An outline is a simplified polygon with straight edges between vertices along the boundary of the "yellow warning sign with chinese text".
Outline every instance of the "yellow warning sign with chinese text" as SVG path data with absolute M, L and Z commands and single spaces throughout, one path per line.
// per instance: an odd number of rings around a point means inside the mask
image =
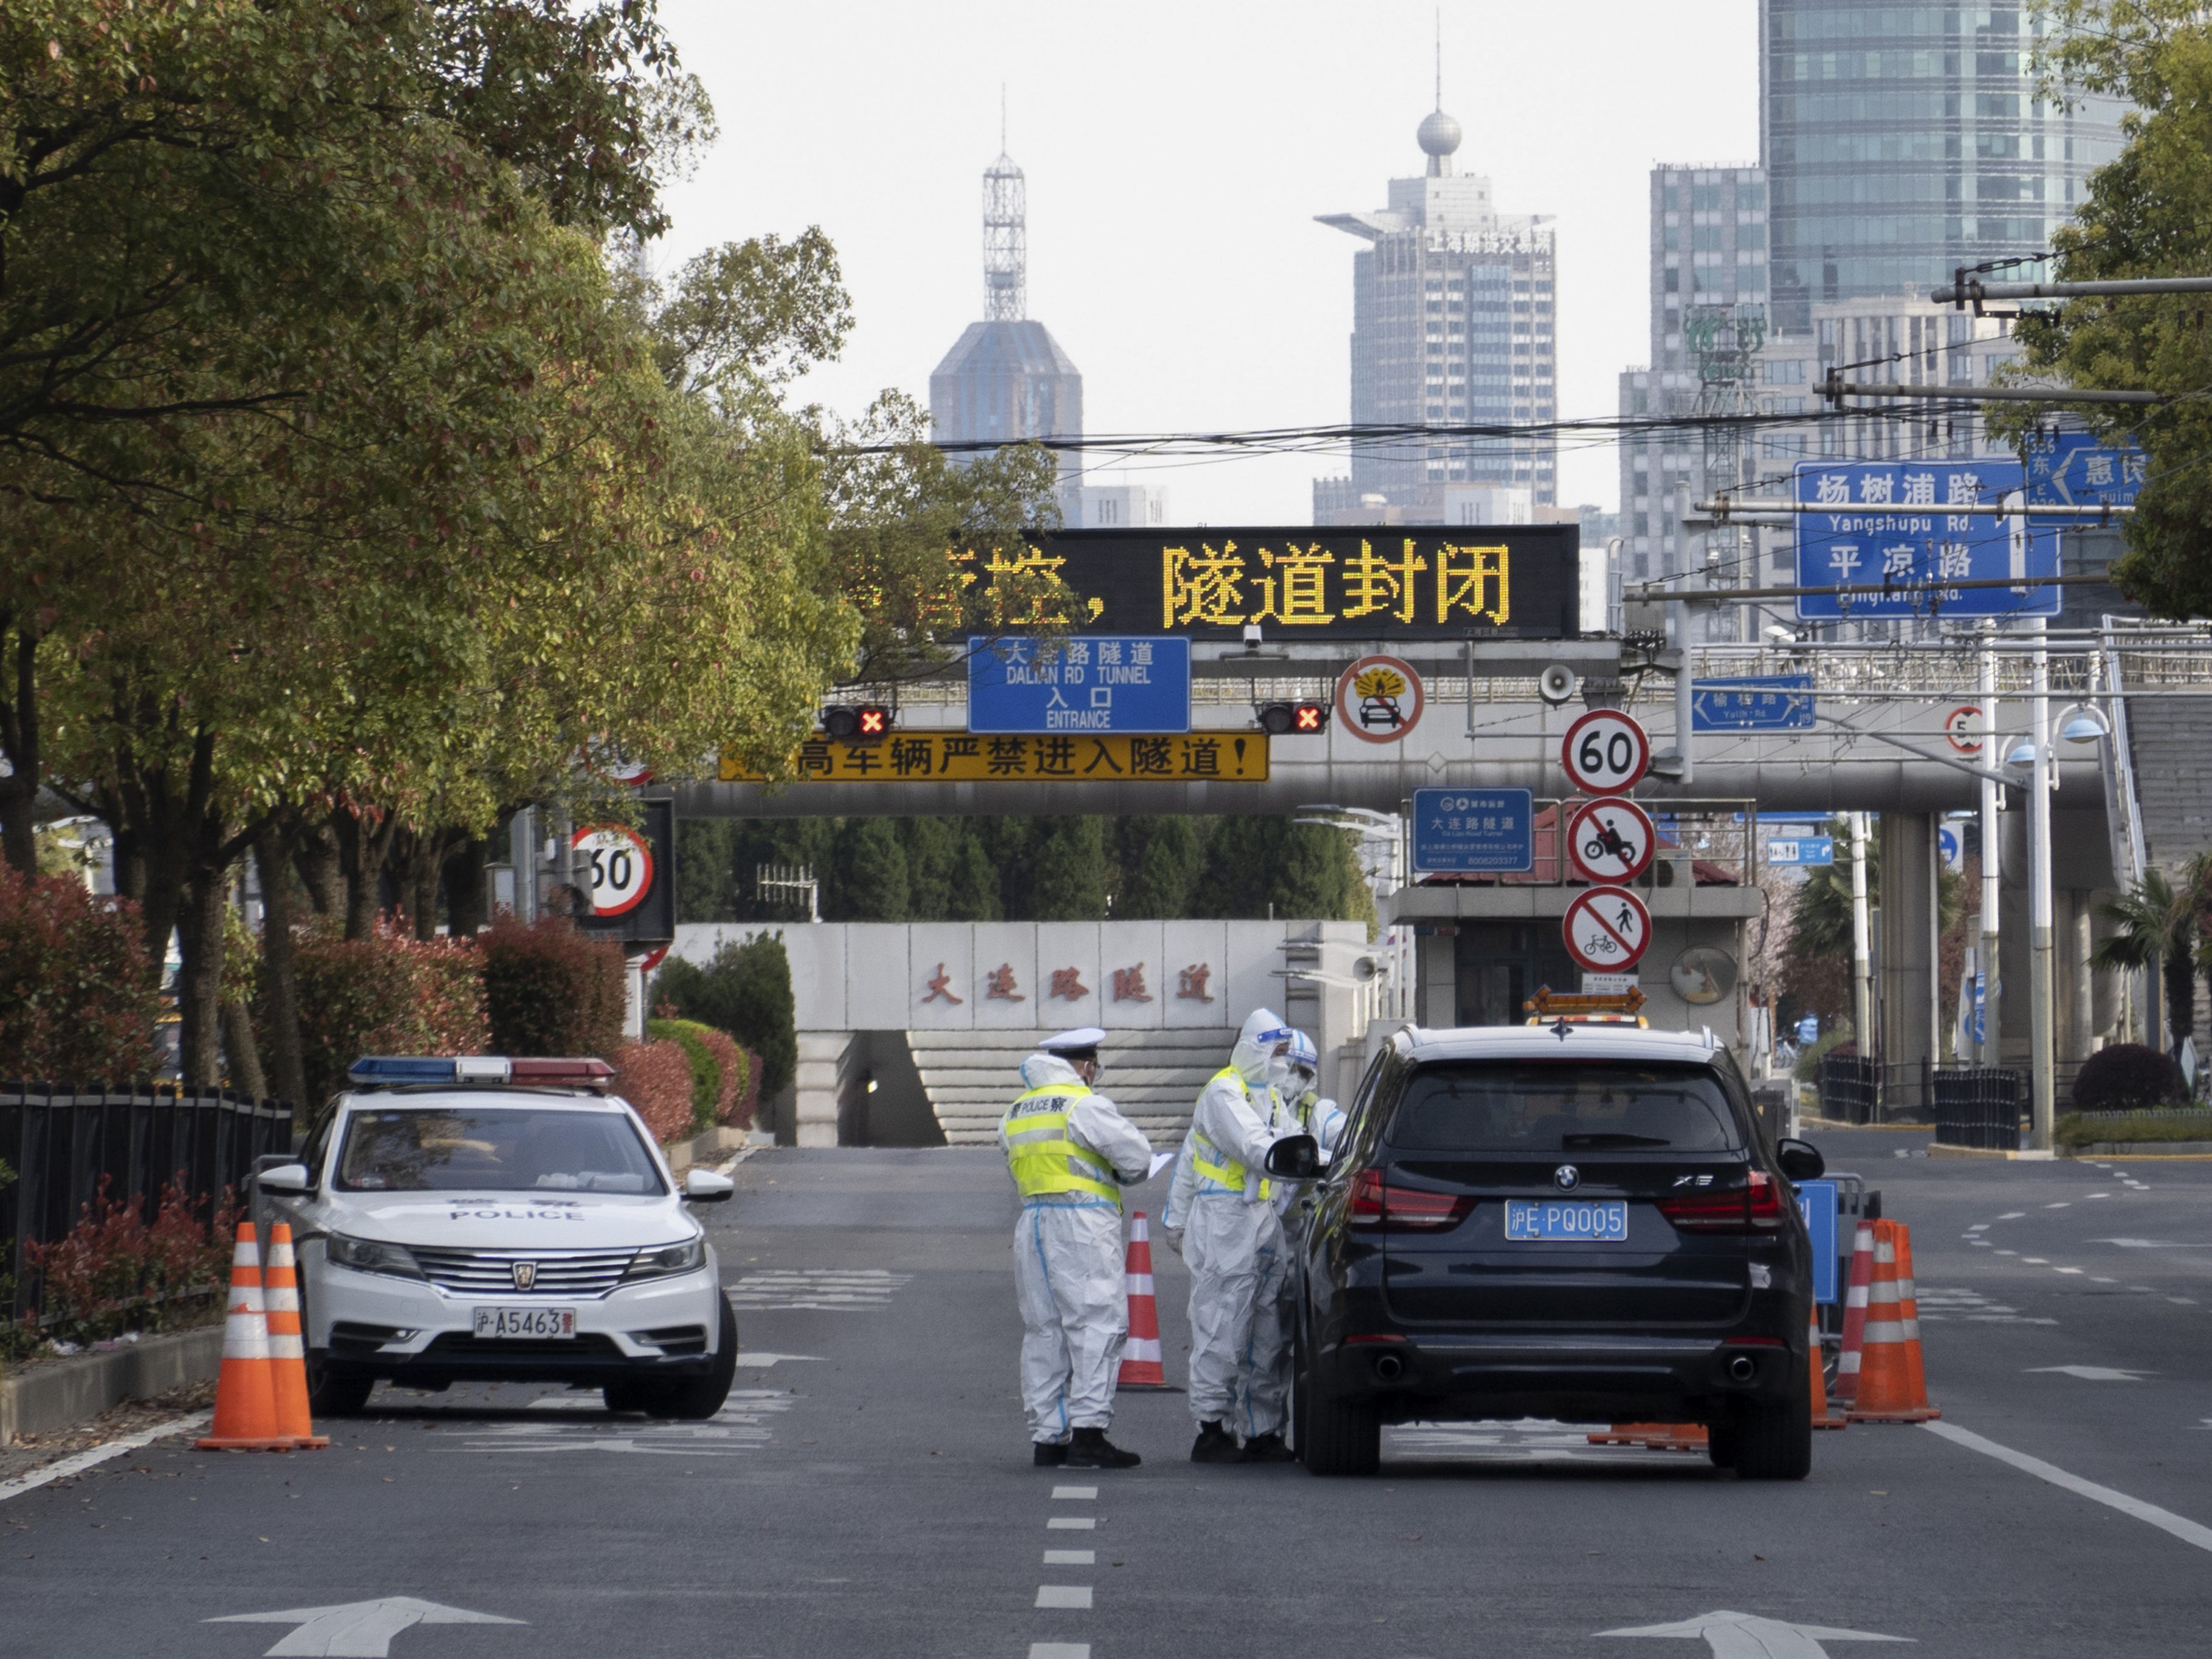
M 1268 735 L 1255 731 L 1146 736 L 975 735 L 954 732 L 909 732 L 867 742 L 847 742 L 818 734 L 800 749 L 800 782 L 1265 782 L 1270 774 Z M 722 781 L 757 781 L 760 777 L 725 759 L 718 773 Z

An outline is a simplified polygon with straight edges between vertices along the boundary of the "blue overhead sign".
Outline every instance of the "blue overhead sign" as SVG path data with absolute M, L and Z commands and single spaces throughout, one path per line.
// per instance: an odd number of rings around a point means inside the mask
M 1421 788 L 1413 792 L 1413 867 L 1420 873 L 1494 873 L 1528 872 L 1534 865 L 1533 796 L 1529 790 Z
M 979 734 L 1188 733 L 1190 730 L 1190 641 L 1183 636 L 1078 635 L 1048 646 L 1027 638 L 969 638 L 969 732 Z
M 1765 842 L 1765 857 L 1768 864 L 1780 866 L 1829 866 L 1834 863 L 1834 840 L 1826 835 L 1805 836 L 1771 838 Z
M 2086 507 L 2133 504 L 2143 480 L 2148 460 L 2142 451 L 2130 442 L 2114 447 L 2087 433 L 2065 432 L 2030 437 L 2027 447 L 2027 496 L 2030 503 Z
M 1945 506 L 2002 505 L 2008 496 L 2024 501 L 2025 473 L 2016 461 L 1983 459 L 1972 461 L 1802 462 L 1795 470 L 1796 502 L 1820 510 L 1796 514 L 1798 586 L 1846 591 L 1800 595 L 1796 613 L 1803 621 L 1943 616 L 1953 617 L 2051 616 L 2060 610 L 2060 590 L 2048 580 L 2058 574 L 2060 530 L 2051 522 L 1945 511 Z M 1995 586 L 1954 587 L 1964 580 L 1996 582 Z
M 1733 678 L 1695 682 L 1692 695 L 1692 731 L 1712 732 L 1808 729 L 1814 725 L 1814 702 L 1812 677 L 1808 674 Z

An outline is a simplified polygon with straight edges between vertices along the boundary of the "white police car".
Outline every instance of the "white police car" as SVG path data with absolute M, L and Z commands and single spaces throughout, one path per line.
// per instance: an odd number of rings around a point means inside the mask
M 711 1418 L 726 1399 L 738 1358 L 737 1316 L 720 1289 L 714 1252 L 684 1203 L 727 1200 L 729 1177 L 694 1169 L 679 1186 L 629 1103 L 605 1094 L 612 1068 L 597 1059 L 368 1057 L 351 1067 L 352 1089 L 335 1097 L 310 1132 L 299 1160 L 261 1171 L 258 1186 L 272 1217 L 292 1224 L 298 1251 L 311 1403 L 318 1415 L 359 1413 L 378 1380 L 437 1390 L 457 1380 L 554 1382 L 602 1388 L 609 1409 L 684 1419 Z

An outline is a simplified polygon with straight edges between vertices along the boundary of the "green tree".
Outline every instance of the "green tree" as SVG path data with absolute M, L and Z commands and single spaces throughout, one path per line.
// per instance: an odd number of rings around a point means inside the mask
M 2205 913 L 2212 905 L 2212 854 L 2199 854 L 2181 870 L 2178 881 L 2153 867 L 2126 893 L 2103 908 L 2103 914 L 2118 930 L 2099 945 L 2090 961 L 2099 968 L 2153 970 L 2162 985 L 2169 1038 L 2174 1043 L 2194 1029 L 2196 969 Z
M 908 859 L 894 820 L 878 817 L 856 817 L 843 821 L 836 836 L 834 885 L 828 896 L 835 908 L 825 908 L 825 918 L 840 921 L 902 921 L 911 919 Z
M 949 919 L 951 884 L 960 851 L 966 839 L 961 820 L 931 817 L 899 820 L 902 840 L 907 854 L 908 878 L 908 913 L 918 921 Z
M 972 826 L 965 827 L 949 879 L 945 918 L 953 921 L 992 921 L 1004 919 L 1005 911 L 1000 891 L 999 872 L 983 841 L 974 832 Z
M 1125 839 L 1122 878 L 1113 905 L 1115 917 L 1176 919 L 1190 915 L 1191 901 L 1204 865 L 1205 851 L 1200 821 L 1182 815 L 1132 820 L 1127 828 L 1135 832 Z
M 677 918 L 680 923 L 710 923 L 738 920 L 738 884 L 736 876 L 736 855 L 742 826 L 736 819 L 677 819 L 675 826 L 677 864 Z
M 1085 921 L 1103 919 L 1106 914 L 1106 848 L 1103 820 L 1095 816 L 1039 819 L 1032 846 L 1026 915 L 1036 921 Z
M 2072 221 L 2055 232 L 2056 278 L 2072 281 L 2203 275 L 2212 263 L 2212 21 L 2195 0 L 2060 0 L 2041 38 L 2041 94 L 2059 102 L 2082 91 L 2119 94 L 2135 106 L 2122 119 L 2126 142 L 2118 158 L 2094 174 Z M 2159 406 L 2063 410 L 2069 417 L 2086 419 L 2107 440 L 2133 438 L 2148 455 L 2146 476 L 2126 527 L 2129 552 L 2114 568 L 2118 578 L 2155 613 L 2182 618 L 2212 611 L 2212 409 L 2202 394 L 2212 382 L 2212 339 L 2205 330 L 2206 295 L 2194 295 L 2076 299 L 2022 316 L 2014 332 L 2026 349 L 2024 372 L 2087 389 L 2149 389 L 2176 399 Z M 1991 430 L 2021 437 L 2050 420 L 2056 409 L 2014 403 L 1990 414 Z

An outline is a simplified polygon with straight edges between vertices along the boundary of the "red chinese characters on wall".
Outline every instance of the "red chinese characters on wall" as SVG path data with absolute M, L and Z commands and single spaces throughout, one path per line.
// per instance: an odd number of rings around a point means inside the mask
M 955 1006 L 963 1004 L 963 1000 L 951 990 L 951 977 L 947 972 L 944 963 L 940 961 L 936 966 L 934 975 L 927 981 L 927 993 L 921 999 L 921 1003 L 926 1004 L 940 1000 Z
M 1018 991 L 1014 972 L 1010 963 L 1003 963 L 987 975 L 986 988 L 987 1000 L 1025 1000 L 1025 995 Z
M 1073 1001 L 1082 1000 L 1092 994 L 1091 991 L 1081 982 L 1081 969 L 1074 967 L 1051 969 L 1048 996 Z
M 1146 987 L 1143 963 L 1139 963 L 1128 968 L 1114 969 L 1111 974 L 1112 998 L 1115 1002 L 1151 1002 L 1153 999 Z
M 1210 1003 L 1215 1000 L 1207 989 L 1211 971 L 1209 963 L 1195 963 L 1179 969 L 1176 999 Z

